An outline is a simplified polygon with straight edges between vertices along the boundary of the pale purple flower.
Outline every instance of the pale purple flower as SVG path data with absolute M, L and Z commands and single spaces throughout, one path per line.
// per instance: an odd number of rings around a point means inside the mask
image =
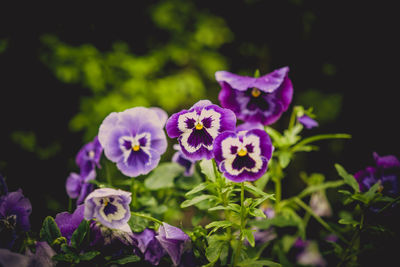
M 76 164 L 79 166 L 80 170 L 80 175 L 85 178 L 88 174 L 94 170 L 96 166 L 100 169 L 100 160 L 103 149 L 99 141 L 97 135 L 93 140 L 82 147 L 78 153 L 76 157 Z
M 236 119 L 235 115 L 231 110 L 222 108 L 213 104 L 208 100 L 200 100 L 192 108 L 173 114 L 168 120 L 166 124 L 167 135 L 171 138 L 177 138 L 183 153 L 186 157 L 196 161 L 205 158 L 210 160 L 213 156 L 212 150 L 213 150 L 214 139 L 221 133 L 225 131 L 232 131 L 235 129 Z
M 151 107 L 148 109 L 152 109 L 150 110 L 155 111 L 159 119 L 162 126 L 163 127 L 164 127 L 168 118 L 168 114 L 162 109 L 158 107 Z
M 238 133 L 232 132 L 224 132 L 217 137 L 215 141 L 214 152 L 215 160 L 219 169 L 223 173 L 225 177 L 235 182 L 252 181 L 256 180 L 262 176 L 266 172 L 268 163 L 272 156 L 273 148 L 270 138 L 266 132 L 258 129 L 254 129 L 249 131 L 243 131 Z
M 320 190 L 313 193 L 311 195 L 309 204 L 314 213 L 322 217 L 328 217 L 332 216 L 332 210 L 328 200 L 324 191 Z
M 183 154 L 179 145 L 176 144 L 172 147 L 176 150 L 177 150 L 172 157 L 172 161 L 177 163 L 185 168 L 184 176 L 192 176 L 194 172 L 195 168 L 195 165 L 196 161 L 191 159 L 187 157 Z
M 376 153 L 372 153 L 375 161 L 375 166 L 371 166 L 367 167 L 363 170 L 361 170 L 354 174 L 355 178 L 359 184 L 360 191 L 365 192 L 369 190 L 373 185 L 379 182 L 381 186 L 382 193 L 390 196 L 394 196 L 398 195 L 399 191 L 398 186 L 400 175 L 400 162 L 395 156 L 391 155 L 384 156 L 380 156 Z
M 156 238 L 164 249 L 169 255 L 174 265 L 174 266 L 178 266 L 180 262 L 182 254 L 187 250 L 188 250 L 191 243 L 189 236 L 180 229 L 176 227 L 170 225 L 164 222 L 158 229 L 158 235 L 156 235 Z
M 297 251 L 296 255 L 297 253 L 296 259 L 297 263 L 304 265 L 311 266 L 315 266 L 322 267 L 326 266 L 326 262 L 319 251 L 317 243 L 315 241 L 311 241 L 307 240 L 305 241 L 299 238 L 295 241 L 294 247 Z
M 82 176 L 76 173 L 72 172 L 69 176 L 66 181 L 66 190 L 69 197 L 73 199 L 77 199 L 77 205 L 79 205 L 83 203 L 87 195 L 92 192 L 94 188 L 93 184 L 89 183 L 90 180 L 94 180 L 96 177 L 96 172 L 94 168 L 92 171 L 87 174 L 87 176 Z
M 84 217 L 86 220 L 95 219 L 104 225 L 110 228 L 118 229 L 130 232 L 130 228 L 127 223 L 131 215 L 129 205 L 131 201 L 131 193 L 119 189 L 105 188 L 101 188 L 95 190 L 86 197 L 84 204 L 85 205 L 84 212 Z
M 114 112 L 108 115 L 101 124 L 99 131 L 99 140 L 104 149 L 104 153 L 109 160 L 116 163 L 120 171 L 125 175 L 133 177 L 148 173 L 157 166 L 160 160 L 160 156 L 166 151 L 167 146 L 167 142 L 165 134 L 163 130 L 163 123 L 158 112 L 150 108 L 136 107 L 118 113 Z
M 134 238 L 137 242 L 137 246 L 140 252 L 144 257 L 145 260 L 149 262 L 153 265 L 158 265 L 161 259 L 165 254 L 165 252 L 159 241 L 157 240 L 156 235 L 157 234 L 154 230 L 145 228 L 145 230 L 140 233 L 134 233 L 133 236 Z
M 292 99 L 293 91 L 293 86 L 288 76 L 289 68 L 283 67 L 263 76 L 257 78 L 237 75 L 226 71 L 217 71 L 215 76 L 221 87 L 221 90 L 218 97 L 222 107 L 232 109 L 238 118 L 247 122 L 257 122 L 266 125 L 270 125 L 279 119 L 284 111 L 286 111 Z
M 85 206 L 81 203 L 75 210 L 72 214 L 68 212 L 62 212 L 57 214 L 55 218 L 55 221 L 57 225 L 60 230 L 62 236 L 64 236 L 69 242 L 71 239 L 71 237 L 73 233 L 78 227 L 83 220 L 84 218 L 84 212 Z
M 303 115 L 297 118 L 300 123 L 307 129 L 311 129 L 319 126 L 318 122 L 313 119 L 307 115 Z

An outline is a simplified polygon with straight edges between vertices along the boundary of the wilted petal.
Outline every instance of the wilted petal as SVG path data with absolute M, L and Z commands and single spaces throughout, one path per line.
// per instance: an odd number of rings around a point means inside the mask
M 175 266 L 179 265 L 183 253 L 186 249 L 190 242 L 190 239 L 188 235 L 184 233 L 181 229 L 172 226 L 164 222 L 159 228 L 158 233 L 156 237 L 165 251 L 169 254 L 174 265 Z

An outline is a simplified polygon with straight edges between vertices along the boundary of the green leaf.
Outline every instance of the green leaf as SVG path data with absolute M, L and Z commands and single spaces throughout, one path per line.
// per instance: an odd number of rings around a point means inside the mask
M 215 221 L 205 226 L 206 229 L 215 228 L 211 231 L 210 231 L 209 235 L 221 228 L 224 228 L 222 229 L 229 227 L 233 225 L 233 223 L 229 221 L 225 221 L 226 220 L 222 221 Z
M 278 267 L 282 267 L 282 265 L 278 263 L 269 260 L 259 259 L 260 260 L 254 259 L 247 259 L 243 261 L 242 261 L 237 264 L 239 266 L 261 266 Z
M 181 203 L 181 208 L 185 208 L 196 204 L 205 200 L 215 199 L 216 197 L 212 195 L 200 195 L 188 200 L 185 200 L 185 201 Z
M 227 244 L 225 240 L 221 239 L 221 237 L 217 235 L 213 235 L 208 238 L 208 246 L 206 249 L 205 255 L 209 262 L 214 263 L 220 258 L 221 253 L 223 249 L 224 244 Z
M 304 189 L 300 194 L 299 192 L 298 198 L 302 198 L 315 192 L 329 188 L 333 188 L 341 186 L 344 182 L 341 180 L 337 181 L 329 181 L 321 184 L 308 186 L 308 187 Z
M 214 172 L 214 168 L 212 160 L 208 160 L 204 159 L 200 161 L 199 165 L 202 173 L 209 179 L 214 182 L 216 181 L 215 173 Z
M 244 185 L 245 190 L 251 193 L 256 196 L 267 196 L 271 197 L 274 195 L 272 194 L 268 194 L 263 191 L 257 187 L 253 186 L 251 183 L 247 182 L 245 182 Z
M 127 256 L 123 258 L 109 262 L 109 264 L 113 264 L 124 265 L 129 263 L 136 262 L 140 261 L 142 259 L 139 256 L 135 255 L 130 255 L 128 256 Z
M 376 197 L 376 193 L 380 187 L 381 186 L 380 182 L 376 183 L 368 190 L 368 191 L 364 193 L 364 195 L 367 201 L 367 205 L 368 204 Z
M 360 223 L 352 219 L 344 218 L 346 219 L 340 219 L 338 222 L 338 223 L 346 225 L 350 225 L 349 224 L 353 226 L 354 227 L 355 227 L 360 224 Z
M 47 243 L 51 245 L 57 238 L 61 237 L 61 233 L 55 221 L 51 216 L 47 216 L 44 221 L 41 229 L 39 235 L 40 239 L 47 242 Z
M 273 142 L 276 147 L 280 147 L 284 145 L 284 143 L 282 135 L 276 130 L 272 128 L 267 126 L 266 128 L 266 132 L 268 133 L 271 138 Z
M 244 228 L 243 233 L 245 237 L 248 241 L 252 248 L 253 247 L 255 246 L 255 239 L 253 234 L 253 230 L 249 229 L 245 229 Z
M 137 216 L 133 214 L 132 214 L 128 222 L 128 224 L 134 233 L 135 232 L 141 232 L 146 228 L 148 227 L 149 221 L 141 217 Z
M 73 233 L 71 239 L 71 246 L 74 248 L 79 249 L 82 244 L 87 236 L 88 236 L 89 228 L 89 222 L 86 220 L 82 220 L 78 227 Z
M 197 172 L 193 172 L 195 173 L 191 176 L 186 176 L 182 175 L 178 177 L 175 181 L 175 186 L 186 191 L 190 190 L 194 188 L 202 182 L 202 178 Z
M 230 209 L 227 205 L 226 207 L 224 206 L 218 205 L 220 206 L 216 206 L 208 209 L 208 211 L 213 211 L 224 210 L 228 210 Z
M 57 254 L 52 257 L 53 260 L 59 262 L 67 262 L 71 263 L 75 262 L 75 260 L 76 256 L 74 254 L 70 253 L 66 254 Z
M 174 162 L 162 162 L 164 163 L 160 163 L 146 179 L 144 183 L 144 184 L 148 189 L 153 190 L 158 190 L 164 188 L 169 188 L 174 186 L 173 182 L 176 177 L 180 175 L 184 172 L 184 168 L 178 164 Z
M 87 252 L 81 255 L 79 255 L 79 259 L 82 261 L 89 261 L 96 257 L 96 256 L 100 254 L 100 252 L 98 251 L 91 251 Z
M 343 178 L 346 183 L 347 184 L 351 186 L 355 192 L 359 192 L 359 186 L 356 180 L 353 175 L 348 174 L 346 170 L 340 165 L 338 164 L 336 164 L 334 165 L 339 175 Z
M 283 150 L 278 152 L 277 151 L 279 161 L 279 165 L 280 164 L 282 168 L 286 168 L 289 165 L 292 155 L 289 151 L 285 150 Z
M 265 214 L 261 209 L 257 208 L 250 208 L 249 213 L 251 215 L 255 217 L 267 218 Z
M 206 188 L 208 184 L 206 183 L 201 183 L 185 194 L 187 196 L 194 194 L 203 190 L 206 189 Z

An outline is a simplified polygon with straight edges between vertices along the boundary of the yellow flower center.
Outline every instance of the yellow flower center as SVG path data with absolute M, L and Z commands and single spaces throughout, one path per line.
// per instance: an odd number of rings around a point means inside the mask
M 239 156 L 242 157 L 247 155 L 247 151 L 243 149 L 240 149 L 240 151 L 238 153 Z
M 261 92 L 259 89 L 255 88 L 253 88 L 251 93 L 253 97 L 256 97 L 260 96 Z
M 139 151 L 140 147 L 140 145 L 136 145 L 132 146 L 133 151 Z
M 197 130 L 201 130 L 203 127 L 203 125 L 199 123 L 197 123 L 195 127 Z

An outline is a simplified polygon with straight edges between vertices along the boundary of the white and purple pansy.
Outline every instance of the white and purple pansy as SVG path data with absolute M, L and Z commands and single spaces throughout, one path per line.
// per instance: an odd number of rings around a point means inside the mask
M 217 71 L 215 75 L 216 79 L 221 86 L 221 90 L 218 97 L 222 107 L 232 109 L 238 118 L 244 121 L 258 123 L 265 125 L 270 125 L 279 119 L 283 112 L 287 110 L 292 99 L 293 91 L 293 85 L 288 77 L 289 67 L 284 67 L 260 77 L 251 77 L 238 75 L 225 71 Z
M 105 156 L 113 162 L 117 163 L 117 166 L 122 173 L 128 176 L 135 177 L 139 175 L 146 174 L 156 167 L 160 159 L 160 156 L 167 150 L 167 143 L 166 136 L 163 129 L 165 120 L 161 115 L 160 110 L 156 110 L 151 108 L 135 107 L 118 113 L 114 112 L 108 115 L 104 120 L 99 129 L 99 140 L 104 149 Z
M 110 188 L 101 188 L 95 190 L 86 197 L 85 201 L 84 216 L 85 220 L 96 219 L 105 226 L 115 229 L 119 229 L 125 231 L 130 232 L 130 229 L 127 223 L 131 216 L 130 209 L 129 205 L 131 201 L 131 193 L 118 189 L 118 190 Z
M 194 160 L 199 160 L 205 158 L 210 160 L 213 156 L 213 149 L 214 139 L 221 133 L 225 131 L 232 131 L 235 129 L 236 121 L 236 116 L 231 110 L 222 108 L 213 104 L 208 100 L 201 100 L 195 104 L 192 108 L 173 114 L 168 120 L 166 124 L 166 129 L 167 133 L 170 138 L 178 138 L 182 153 L 188 158 Z
M 215 160 L 220 170 L 224 175 L 227 178 L 235 182 L 252 181 L 256 180 L 262 176 L 266 172 L 268 163 L 272 156 L 273 148 L 270 138 L 265 131 L 258 129 L 253 129 L 248 131 L 242 131 L 237 133 L 233 132 L 225 132 L 219 135 L 215 140 L 214 151 Z

